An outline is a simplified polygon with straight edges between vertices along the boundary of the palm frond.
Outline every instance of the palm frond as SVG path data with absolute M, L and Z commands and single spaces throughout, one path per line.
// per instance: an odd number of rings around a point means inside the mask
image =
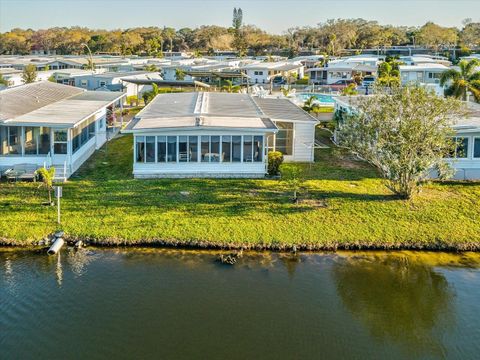
M 451 80 L 455 81 L 460 79 L 462 76 L 462 74 L 458 71 L 454 69 L 449 69 L 441 74 L 440 83 L 441 86 L 444 86 L 447 82 Z

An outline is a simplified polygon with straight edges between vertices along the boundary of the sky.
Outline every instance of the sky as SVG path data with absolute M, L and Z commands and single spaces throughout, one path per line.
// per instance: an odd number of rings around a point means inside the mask
M 363 18 L 369 20 L 377 20 L 382 24 L 417 26 L 431 20 L 441 25 L 461 27 L 463 19 L 468 18 L 480 23 L 480 0 L 302 0 L 121 0 L 0 0 L 0 32 L 4 32 L 16 27 L 38 29 L 59 26 L 81 26 L 106 29 L 125 28 L 141 26 L 165 26 L 177 28 L 188 27 L 193 28 L 203 25 L 231 26 L 232 11 L 234 7 L 241 7 L 244 14 L 244 23 L 255 25 L 271 33 L 281 34 L 288 28 L 296 26 L 313 26 L 330 18 Z

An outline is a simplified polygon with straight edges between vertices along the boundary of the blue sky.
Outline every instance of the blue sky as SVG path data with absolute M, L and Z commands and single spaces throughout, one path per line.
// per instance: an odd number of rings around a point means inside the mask
M 16 27 L 37 29 L 58 26 L 69 26 L 78 25 L 93 28 L 125 28 L 139 26 L 148 26 L 194 27 L 212 24 L 226 26 L 230 26 L 233 7 L 241 7 L 244 12 L 244 23 L 253 24 L 272 33 L 281 33 L 291 26 L 313 25 L 331 18 L 363 18 L 378 21 L 383 24 L 406 25 L 420 25 L 430 20 L 445 26 L 461 26 L 463 18 L 471 18 L 475 21 L 480 21 L 480 0 L 303 0 L 124 0 L 0 0 L 0 31 L 4 32 Z

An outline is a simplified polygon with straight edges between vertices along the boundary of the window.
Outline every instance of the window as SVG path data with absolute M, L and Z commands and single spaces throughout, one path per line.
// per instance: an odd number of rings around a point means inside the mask
M 88 85 L 88 80 L 81 80 L 81 87 L 87 87 Z
M 240 162 L 241 160 L 241 144 L 242 146 L 241 136 L 232 136 L 232 162 Z
M 254 136 L 253 147 L 253 161 L 256 162 L 262 162 L 263 160 L 263 137 L 261 136 Z
M 47 154 L 51 151 L 50 146 L 51 148 L 50 139 L 50 128 L 46 127 L 40 127 L 38 141 L 38 154 Z
M 157 161 L 160 162 L 166 162 L 166 136 L 158 136 L 157 139 Z
M 473 157 L 476 158 L 480 158 L 480 138 L 476 137 L 478 138 L 474 138 L 474 150 Z
M 188 137 L 186 136 L 179 136 L 179 162 L 187 162 L 188 160 Z
M 136 162 L 140 162 L 140 163 L 144 162 L 145 158 L 145 136 L 137 136 L 136 139 Z
M 92 118 L 90 121 L 89 119 L 88 130 L 88 138 L 90 139 L 94 137 L 95 135 L 95 122 Z
M 210 161 L 213 162 L 219 162 L 220 160 L 220 136 L 211 136 L 211 148 L 210 152 L 211 154 Z
M 37 153 L 37 149 L 39 132 L 40 128 L 36 127 L 25 127 L 24 136 L 24 151 L 26 155 L 36 155 Z
M 222 161 L 225 162 L 231 162 L 231 145 L 232 137 L 230 136 L 222 136 Z
M 279 130 L 275 137 L 275 150 L 281 152 L 285 155 L 293 155 L 293 123 L 283 122 L 275 122 Z
M 455 142 L 454 150 L 452 153 L 447 156 L 447 157 L 452 158 L 467 158 L 468 156 L 468 138 L 460 137 L 454 137 L 451 139 Z
M 106 86 L 106 82 L 104 81 L 99 81 L 99 86 L 101 87 Z
M 25 127 L 24 134 L 24 149 L 25 155 L 29 155 L 48 154 L 50 151 L 50 128 L 42 127 Z
M 21 127 L 10 126 L 4 127 L 0 126 L 0 155 L 22 155 L 21 132 Z
M 253 160 L 253 137 L 250 135 L 246 135 L 244 136 L 243 153 L 243 161 L 246 162 L 252 162 Z
M 67 130 L 55 130 L 54 133 L 54 154 L 60 154 L 62 155 L 67 154 Z
M 457 137 L 456 140 L 457 144 L 456 149 L 456 157 L 459 158 L 467 158 L 468 156 L 468 138 Z
M 155 162 L 155 136 L 147 136 L 146 139 L 145 150 L 146 154 L 145 158 L 146 162 Z
M 209 144 L 210 146 L 209 140 L 209 136 L 201 136 L 201 161 L 204 162 L 209 162 L 210 158 L 210 151 Z
M 168 136 L 167 139 L 167 162 L 176 162 L 177 160 L 177 137 L 175 136 Z
M 196 136 L 189 136 L 189 161 L 192 162 L 197 162 L 198 160 L 198 137 Z

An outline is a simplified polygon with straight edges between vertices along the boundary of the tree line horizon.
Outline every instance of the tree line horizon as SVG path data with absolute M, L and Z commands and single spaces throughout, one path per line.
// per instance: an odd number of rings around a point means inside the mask
M 406 26 L 382 25 L 377 22 L 363 19 L 331 19 L 313 26 L 295 27 L 287 29 L 282 35 L 269 33 L 254 25 L 242 25 L 243 15 L 241 9 L 234 9 L 232 26 L 203 25 L 194 29 L 151 26 L 109 30 L 76 26 L 68 27 L 55 27 L 37 30 L 16 28 L 0 34 L 0 55 L 27 55 L 33 50 L 55 51 L 59 55 L 77 55 L 86 54 L 87 50 L 84 44 L 87 44 L 93 53 L 132 55 L 163 56 L 164 52 L 183 51 L 212 53 L 216 51 L 236 51 L 241 55 L 263 55 L 283 51 L 288 56 L 295 56 L 299 51 L 313 49 L 332 56 L 340 55 L 346 50 L 383 49 L 393 46 L 416 45 L 438 51 L 454 48 L 458 48 L 467 53 L 472 49 L 480 49 L 480 23 L 467 18 L 463 22 L 463 28 L 446 27 L 430 22 L 418 27 Z

